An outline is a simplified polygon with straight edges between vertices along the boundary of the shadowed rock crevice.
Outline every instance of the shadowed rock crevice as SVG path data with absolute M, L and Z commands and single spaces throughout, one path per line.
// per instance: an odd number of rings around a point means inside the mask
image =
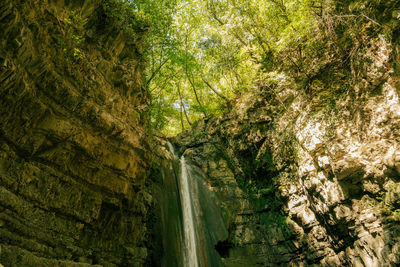
M 229 257 L 229 250 L 233 248 L 233 244 L 229 240 L 225 240 L 223 241 L 219 241 L 215 246 L 215 248 L 220 256 L 222 257 L 220 258 L 225 258 Z

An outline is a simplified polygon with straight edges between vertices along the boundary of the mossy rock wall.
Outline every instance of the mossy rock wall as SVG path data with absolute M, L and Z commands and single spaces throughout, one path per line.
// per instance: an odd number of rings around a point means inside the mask
M 151 161 L 145 120 L 149 99 L 141 84 L 143 61 L 141 57 L 141 43 L 145 30 L 127 34 L 116 25 L 104 23 L 104 0 L 76 1 L 2 0 L 0 6 L 0 262 L 5 266 L 84 266 L 94 264 L 105 266 L 141 266 L 147 255 L 145 240 L 146 227 L 145 222 L 147 209 L 152 197 L 145 192 L 144 184 Z

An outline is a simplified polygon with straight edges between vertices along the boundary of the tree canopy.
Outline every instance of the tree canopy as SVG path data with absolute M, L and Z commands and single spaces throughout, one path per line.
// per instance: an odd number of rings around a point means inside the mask
M 372 38 L 386 38 L 385 32 L 398 28 L 398 19 L 392 15 L 393 6 L 399 8 L 399 2 L 391 0 L 356 1 L 322 0 L 196 0 L 191 1 L 177 0 L 133 0 L 125 1 L 134 11 L 145 15 L 150 21 L 151 26 L 145 42 L 145 56 L 147 64 L 145 85 L 152 97 L 152 104 L 150 120 L 152 127 L 167 134 L 175 134 L 188 127 L 198 119 L 220 113 L 230 109 L 235 99 L 250 89 L 260 80 L 271 79 L 283 79 L 288 76 L 292 77 L 301 84 L 304 90 L 312 90 L 310 84 L 324 69 L 333 64 L 347 64 L 360 46 L 368 44 L 362 41 L 365 36 Z

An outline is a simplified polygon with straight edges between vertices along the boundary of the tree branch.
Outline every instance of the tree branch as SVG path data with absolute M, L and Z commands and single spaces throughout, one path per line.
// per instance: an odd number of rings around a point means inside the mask
M 201 77 L 204 83 L 218 96 L 224 100 L 225 100 L 226 103 L 229 109 L 231 106 L 231 105 L 228 98 L 227 98 L 212 87 L 210 83 L 203 77 Z
M 152 74 L 148 80 L 146 82 L 146 86 L 148 86 L 153 79 L 154 79 L 156 75 L 167 62 L 168 62 L 170 58 L 166 58 L 159 66 Z
M 187 121 L 190 126 L 192 125 L 188 117 L 183 101 L 181 93 L 179 83 L 177 86 L 179 97 L 180 97 L 181 107 L 183 109 L 184 113 L 185 116 Z

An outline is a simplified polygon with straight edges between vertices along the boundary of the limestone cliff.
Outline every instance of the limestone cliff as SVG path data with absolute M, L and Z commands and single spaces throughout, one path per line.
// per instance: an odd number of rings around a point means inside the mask
M 142 85 L 143 62 L 141 42 L 147 30 L 146 21 L 133 11 L 129 20 L 134 28 L 126 29 L 117 10 L 119 1 L 105 0 L 25 0 L 1 0 L 0 8 L 0 266 L 182 266 L 183 236 L 178 178 L 178 160 L 167 150 L 165 140 L 157 140 L 158 145 L 150 149 L 147 113 L 150 98 Z M 274 82 L 266 76 L 237 101 L 229 113 L 200 121 L 190 130 L 172 139 L 179 155 L 185 155 L 198 197 L 195 202 L 200 239 L 202 262 L 215 266 L 393 266 L 400 265 L 400 163 L 399 28 L 367 40 L 342 61 L 329 58 L 304 85 L 289 75 L 274 75 Z
M 145 225 L 146 212 L 151 198 L 144 190 L 145 179 L 150 165 L 150 157 L 145 119 L 149 98 L 141 86 L 143 62 L 141 56 L 141 40 L 146 30 L 145 23 L 133 32 L 127 32 L 104 8 L 108 1 L 95 0 L 77 1 L 1 0 L 0 8 L 0 263 L 6 266 L 83 266 L 99 263 L 103 266 L 141 266 L 146 258 Z
M 349 66 L 334 66 L 317 76 L 310 85 L 313 93 L 298 91 L 298 84 L 285 77 L 276 83 L 260 82 L 256 88 L 238 101 L 230 113 L 220 118 L 212 118 L 201 121 L 191 130 L 172 140 L 183 155 L 205 173 L 205 180 L 209 189 L 217 195 L 219 208 L 226 214 L 224 221 L 229 236 L 215 244 L 225 266 L 397 266 L 400 262 L 400 215 L 400 108 L 398 74 L 395 68 L 398 48 L 381 39 L 370 41 Z

